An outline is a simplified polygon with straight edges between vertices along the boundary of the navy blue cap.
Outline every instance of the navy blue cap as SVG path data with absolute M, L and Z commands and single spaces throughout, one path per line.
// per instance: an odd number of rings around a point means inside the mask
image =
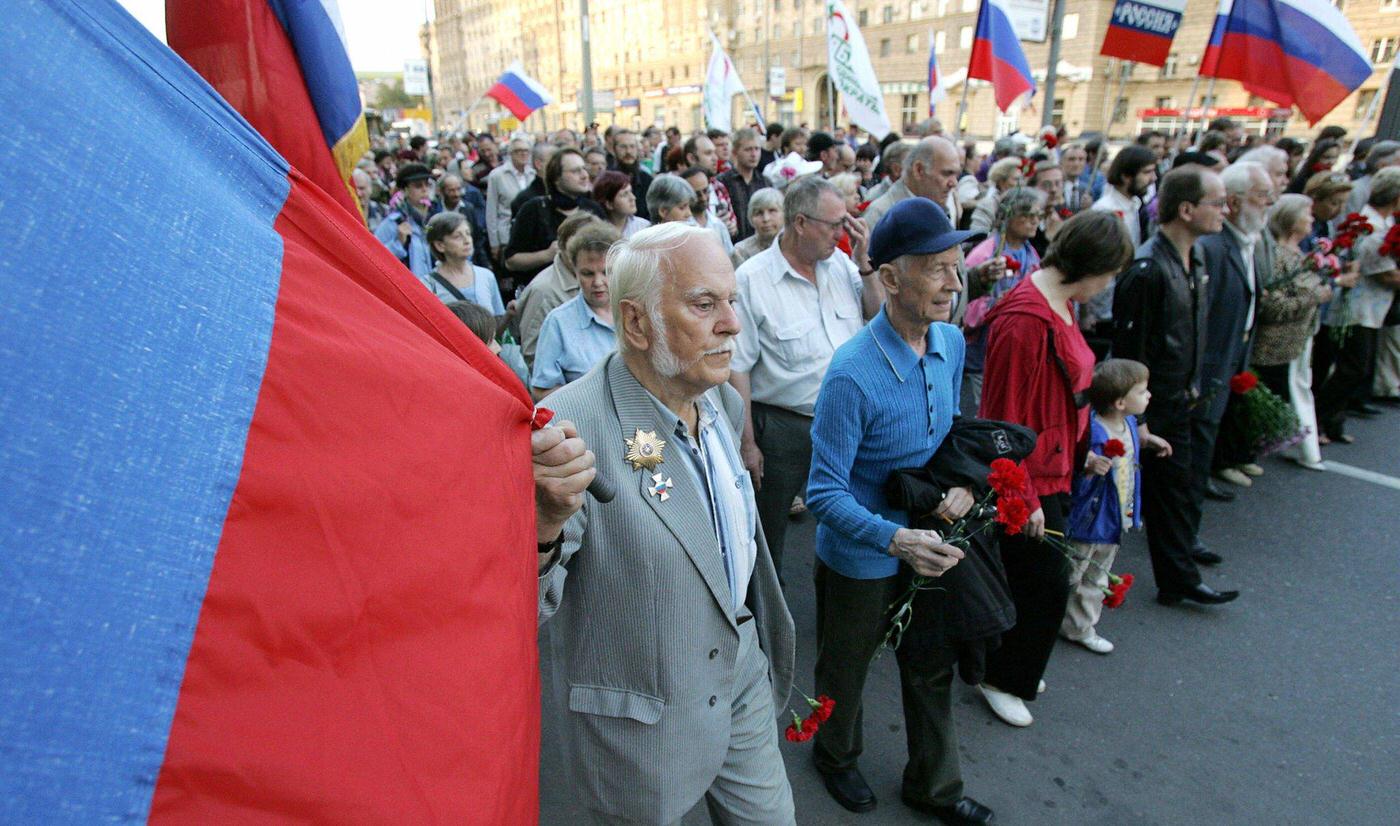
M 938 253 L 969 240 L 979 241 L 986 237 L 986 233 L 977 231 L 961 231 L 956 229 L 941 206 L 926 198 L 912 197 L 898 202 L 887 212 L 872 231 L 869 246 L 869 254 L 872 266 L 878 267 L 905 255 L 920 255 Z

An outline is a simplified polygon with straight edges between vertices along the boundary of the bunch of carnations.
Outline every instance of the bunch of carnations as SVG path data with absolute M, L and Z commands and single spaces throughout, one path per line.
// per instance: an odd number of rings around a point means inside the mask
M 1307 434 L 1291 404 L 1260 384 L 1256 374 L 1247 370 L 1232 377 L 1229 383 L 1230 389 L 1238 398 L 1238 402 L 1230 408 L 1240 433 L 1245 434 L 1248 444 L 1257 455 L 1262 456 L 1277 452 L 1298 443 Z
M 1330 281 L 1336 278 L 1341 272 L 1343 265 L 1340 254 L 1334 251 L 1334 243 L 1329 239 L 1324 237 L 1316 239 L 1313 250 L 1304 256 L 1304 264 L 1306 268 L 1318 274 L 1322 279 Z M 1264 290 L 1273 289 L 1292 279 L 1292 273 L 1284 273 L 1266 284 Z
M 1378 250 L 1380 255 L 1393 258 L 1400 258 L 1400 224 L 1395 224 L 1387 232 Z
M 973 504 L 966 515 L 953 522 L 942 538 L 943 542 L 966 551 L 974 537 L 998 525 L 1009 535 L 1020 534 L 1031 514 L 1023 493 L 1029 489 L 1029 480 L 1024 470 L 1014 462 L 1003 457 L 992 461 L 987 479 L 989 490 Z M 897 650 L 913 616 L 913 602 L 919 591 L 935 587 L 936 578 L 916 574 L 904 592 L 891 606 L 891 624 L 882 641 L 882 646 Z
M 1339 251 L 1351 250 L 1357 241 L 1374 232 L 1374 226 L 1362 214 L 1353 212 L 1347 215 L 1338 226 L 1333 241 L 1333 248 Z
M 1117 575 L 1110 573 L 1108 578 L 1109 582 L 1103 601 L 1104 606 L 1112 609 L 1120 607 L 1124 602 L 1127 594 L 1134 582 L 1133 574 L 1129 573 Z
M 819 729 L 821 724 L 827 721 L 833 713 L 835 706 L 835 701 L 826 695 L 820 695 L 814 699 L 799 690 L 811 710 L 805 719 L 795 712 L 790 711 L 793 721 L 786 729 L 784 733 L 785 739 L 791 742 L 805 742 L 813 738 Z

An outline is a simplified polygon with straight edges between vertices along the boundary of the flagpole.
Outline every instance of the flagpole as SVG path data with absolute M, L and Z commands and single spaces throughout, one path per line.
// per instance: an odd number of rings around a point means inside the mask
M 1109 143 L 1113 125 L 1116 121 L 1118 103 L 1121 98 L 1126 79 L 1129 61 L 1124 60 L 1120 62 L 1118 83 L 1110 104 L 1110 111 L 1104 132 L 1104 144 Z
M 1202 127 L 1208 122 L 1206 101 L 1210 101 L 1213 106 L 1214 100 L 1214 91 L 1217 78 L 1212 76 L 1208 84 L 1206 92 L 1201 101 L 1201 109 L 1200 118 Z
M 966 111 L 968 92 L 971 80 L 970 76 L 965 75 L 962 83 L 963 87 L 957 112 L 954 128 L 954 141 L 961 140 L 963 119 Z
M 1041 121 L 1042 128 L 1052 125 L 1054 105 L 1054 97 L 1061 44 L 1061 33 L 1065 11 L 1066 0 L 1054 0 L 1053 20 L 1048 58 L 1047 72 L 1044 91 L 1044 99 L 1048 101 L 1048 105 L 1043 110 Z
M 486 98 L 484 94 L 479 96 L 463 114 L 461 120 L 464 128 L 469 128 L 469 119 L 471 115 Z
M 835 89 L 831 70 L 829 64 L 827 73 L 828 77 L 828 90 L 830 126 L 833 134 L 835 133 L 837 119 Z
M 1192 102 L 1195 100 L 1196 93 L 1199 87 L 1201 75 L 1198 73 L 1195 77 L 1185 107 L 1178 118 L 1174 120 L 1173 130 L 1173 138 L 1177 137 L 1184 131 L 1190 131 L 1185 128 L 1189 121 L 1189 114 Z

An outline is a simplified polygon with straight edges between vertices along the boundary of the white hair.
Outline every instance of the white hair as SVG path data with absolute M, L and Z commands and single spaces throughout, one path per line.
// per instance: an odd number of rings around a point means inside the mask
M 1248 161 L 1241 159 L 1227 167 L 1220 176 L 1228 194 L 1243 195 L 1248 192 L 1258 178 L 1271 186 L 1272 181 L 1266 168 L 1258 162 Z
M 606 263 L 614 324 L 620 325 L 622 317 L 621 302 L 625 300 L 640 304 L 645 310 L 664 345 L 664 325 L 660 315 L 661 273 L 671 274 L 674 270 L 672 261 L 678 250 L 691 240 L 715 240 L 715 233 L 708 229 L 682 222 L 669 222 L 645 228 L 612 247 L 608 253 Z M 625 338 L 620 329 L 617 338 L 620 351 L 628 349 Z
M 1286 168 L 1289 158 L 1287 152 L 1274 146 L 1265 145 L 1256 147 L 1245 152 L 1236 159 L 1235 164 L 1248 163 L 1258 164 L 1267 171 L 1271 162 L 1282 162 Z

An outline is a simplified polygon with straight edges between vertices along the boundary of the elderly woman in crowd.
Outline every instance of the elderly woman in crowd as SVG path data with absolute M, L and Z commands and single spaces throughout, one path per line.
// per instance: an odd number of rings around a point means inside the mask
M 691 206 L 696 197 L 695 191 L 688 182 L 675 174 L 668 173 L 657 176 L 647 190 L 646 197 L 648 212 L 654 223 L 683 222 L 691 218 Z
M 1327 377 L 1317 391 L 1318 424 L 1322 432 L 1321 443 L 1355 441 L 1343 431 L 1348 411 L 1364 413 L 1382 327 L 1400 286 L 1400 271 L 1394 258 L 1381 254 L 1380 248 L 1400 206 L 1400 166 L 1380 169 L 1373 177 L 1367 203 L 1361 212 L 1375 230 L 1356 243 L 1355 254 L 1360 276 L 1356 287 L 1346 291 L 1329 305 L 1322 331 L 1315 340 L 1319 374 Z
M 425 236 L 436 264 L 427 277 L 426 284 L 433 293 L 445 303 L 453 301 L 471 301 L 489 310 L 496 316 L 502 316 L 506 313 L 493 272 L 471 263 L 474 247 L 472 229 L 464 214 L 453 212 L 440 212 L 428 221 Z
M 1347 174 L 1342 172 L 1321 172 L 1313 174 L 1308 180 L 1302 193 L 1311 200 L 1312 226 L 1309 237 L 1303 242 L 1301 248 L 1304 252 L 1311 251 L 1316 240 L 1320 238 L 1332 238 L 1335 233 L 1334 221 L 1344 209 L 1353 188 L 1353 183 Z
M 749 258 L 768 248 L 776 238 L 783 225 L 783 192 L 770 187 L 756 191 L 751 197 L 748 204 L 748 220 L 754 230 L 754 234 L 738 243 L 731 254 L 731 261 L 736 269 Z
M 1001 537 L 1002 558 L 1016 609 L 1017 625 L 1003 636 L 1001 647 L 989 655 L 982 693 L 995 714 L 1010 725 L 1025 726 L 1033 722 L 1025 701 L 1034 701 L 1066 610 L 1070 589 L 1067 562 L 1056 548 L 1038 541 L 1049 531 L 1064 531 L 1079 442 L 1088 430 L 1088 409 L 1078 401 L 1091 382 L 1095 358 L 1076 323 L 1073 308 L 1103 290 L 1132 258 L 1133 250 L 1125 227 L 1112 213 L 1085 210 L 1067 221 L 1048 250 L 1040 270 L 1023 279 L 989 314 L 985 370 L 987 378 L 979 416 L 1026 425 L 1038 434 L 1036 449 L 1023 463 L 1034 489 L 1025 494 L 1033 514 L 1022 535 Z M 1160 449 L 1163 442 L 1140 431 L 1147 449 Z
M 1311 342 L 1318 325 L 1319 307 L 1332 298 L 1332 288 L 1315 270 L 1307 267 L 1300 245 L 1313 231 L 1313 201 L 1305 195 L 1285 194 L 1269 211 L 1267 229 L 1277 242 L 1272 272 L 1264 276 L 1258 299 L 1258 318 L 1250 364 L 1265 385 L 1281 397 L 1289 400 L 1308 432 L 1298 449 L 1297 460 L 1304 466 L 1320 470 L 1321 459 L 1310 373 Z M 1354 270 L 1350 270 L 1337 281 L 1343 287 L 1353 286 L 1358 278 Z
M 607 216 L 606 220 L 616 228 L 623 239 L 650 225 L 650 221 L 636 216 L 637 200 L 628 176 L 616 170 L 601 172 L 595 181 L 592 190 L 593 198 L 604 210 Z
M 1022 185 L 1022 158 L 1014 155 L 997 161 L 991 166 L 988 173 L 989 192 L 977 202 L 971 221 L 970 228 L 976 231 L 987 232 L 992 231 L 1000 200 L 1006 192 Z

